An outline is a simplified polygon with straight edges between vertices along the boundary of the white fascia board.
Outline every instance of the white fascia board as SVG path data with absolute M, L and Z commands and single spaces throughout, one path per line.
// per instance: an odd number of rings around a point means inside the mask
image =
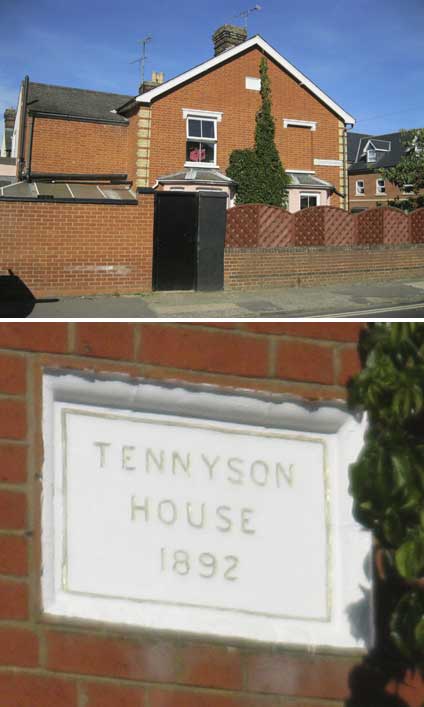
M 182 84 L 215 67 L 253 47 L 258 47 L 271 57 L 275 62 L 295 78 L 313 94 L 340 117 L 345 123 L 354 125 L 356 121 L 354 117 L 349 114 L 345 111 L 320 89 L 309 79 L 280 54 L 259 35 L 256 35 L 245 42 L 214 57 L 147 92 L 136 97 L 136 102 L 147 104 L 162 94 Z
M 19 152 L 20 125 L 22 108 L 23 98 L 23 87 L 21 86 L 18 99 L 17 110 L 12 138 L 12 142 L 11 157 L 16 158 Z

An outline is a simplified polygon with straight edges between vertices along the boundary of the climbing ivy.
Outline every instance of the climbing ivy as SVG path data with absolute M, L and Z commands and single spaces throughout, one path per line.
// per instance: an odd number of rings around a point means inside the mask
M 350 468 L 350 491 L 354 500 L 354 517 L 364 526 L 373 532 L 384 565 L 386 576 L 395 576 L 404 585 L 404 591 L 392 614 L 390 625 L 392 639 L 406 657 L 424 671 L 424 323 L 414 322 L 369 324 L 360 337 L 359 348 L 362 370 L 348 383 L 348 399 L 351 410 L 367 412 L 368 429 L 363 450 L 358 459 Z

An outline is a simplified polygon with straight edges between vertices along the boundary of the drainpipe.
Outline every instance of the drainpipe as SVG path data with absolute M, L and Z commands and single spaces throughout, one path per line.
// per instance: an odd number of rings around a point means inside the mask
M 27 163 L 26 161 L 27 167 L 25 177 L 26 181 L 31 181 L 31 168 L 32 158 L 33 140 L 35 121 L 35 115 L 32 115 L 30 131 L 29 145 L 28 146 Z
M 22 82 L 23 96 L 23 100 L 21 108 L 21 120 L 19 129 L 20 133 L 18 163 L 18 179 L 23 180 L 23 169 L 25 162 L 25 157 L 24 155 L 25 149 L 27 104 L 28 100 L 29 84 L 29 77 L 27 74 Z

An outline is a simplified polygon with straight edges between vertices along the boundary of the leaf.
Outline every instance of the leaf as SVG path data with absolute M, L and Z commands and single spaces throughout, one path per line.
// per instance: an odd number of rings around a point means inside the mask
M 403 543 L 398 549 L 395 554 L 395 563 L 398 571 L 405 579 L 415 579 L 419 577 L 424 570 L 424 534 L 422 531 L 418 531 L 415 536 Z

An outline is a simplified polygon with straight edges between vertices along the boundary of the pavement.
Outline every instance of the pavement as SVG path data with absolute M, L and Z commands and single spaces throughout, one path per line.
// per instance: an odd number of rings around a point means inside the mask
M 368 317 L 362 311 L 370 309 L 369 319 L 373 319 L 375 310 L 409 307 L 411 314 L 402 315 L 413 319 L 424 316 L 424 280 L 414 281 L 399 281 L 380 283 L 341 284 L 319 287 L 290 287 L 247 291 L 193 292 L 159 292 L 128 296 L 103 296 L 65 297 L 38 303 L 29 316 L 33 318 L 57 318 L 61 319 L 84 318 L 94 319 L 111 318 L 172 319 L 281 318 Z

